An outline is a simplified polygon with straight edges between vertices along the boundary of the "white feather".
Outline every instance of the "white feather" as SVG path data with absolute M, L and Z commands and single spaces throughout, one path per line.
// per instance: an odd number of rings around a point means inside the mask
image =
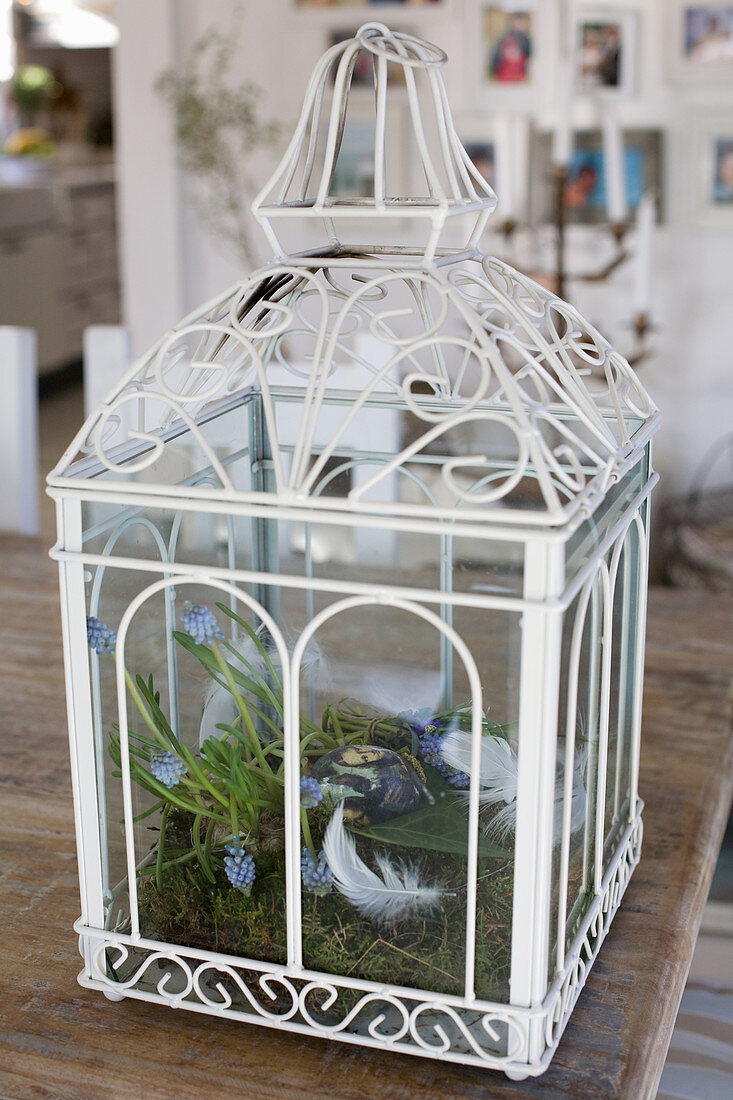
M 211 679 L 204 700 L 202 715 L 199 732 L 199 747 L 201 748 L 208 737 L 220 739 L 227 736 L 226 732 L 216 727 L 220 724 L 233 725 L 240 712 L 232 695 L 227 686 Z M 226 655 L 227 661 L 245 675 L 252 677 L 252 669 L 264 679 L 267 673 L 267 666 L 261 650 L 251 637 L 234 635 L 232 643 L 240 656 L 236 656 L 229 651 Z
M 224 686 L 212 681 L 205 698 L 199 732 L 199 749 L 208 738 L 221 738 L 226 736 L 226 732 L 216 727 L 220 724 L 233 725 L 239 712 L 232 695 Z
M 502 801 L 507 804 L 516 801 L 518 772 L 516 752 L 505 738 L 484 735 L 481 739 L 480 773 L 480 800 L 482 805 L 489 805 Z M 470 732 L 456 729 L 448 733 L 442 741 L 441 752 L 445 762 L 457 770 L 471 775 L 471 753 L 472 737 Z
M 481 747 L 479 803 L 482 809 L 504 803 L 492 816 L 485 831 L 500 841 L 505 840 L 515 827 L 518 774 L 518 760 L 515 748 L 504 738 L 482 735 Z M 470 775 L 471 771 L 471 732 L 462 730 L 453 730 L 447 734 L 442 743 L 441 752 L 447 764 Z M 584 779 L 586 753 L 581 750 L 576 758 L 571 803 L 571 834 L 579 829 L 585 820 L 586 794 Z M 564 766 L 561 761 L 555 793 L 553 840 L 556 845 L 560 840 L 562 833 L 562 812 L 564 781 Z M 461 791 L 461 797 L 468 800 L 468 791 Z
M 382 878 L 365 865 L 357 853 L 354 841 L 345 828 L 343 822 L 343 803 L 338 803 L 324 836 L 323 849 L 337 888 L 363 916 L 378 923 L 391 922 L 434 907 L 439 903 L 442 890 L 437 886 L 421 885 L 418 870 L 412 865 L 401 864 L 397 869 L 385 852 L 375 856 Z

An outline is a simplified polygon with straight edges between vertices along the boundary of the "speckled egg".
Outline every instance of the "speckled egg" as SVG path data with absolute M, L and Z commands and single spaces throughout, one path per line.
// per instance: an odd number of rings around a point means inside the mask
M 399 753 L 377 746 L 361 745 L 337 747 L 321 756 L 312 767 L 312 776 L 320 782 L 323 794 L 334 802 L 343 801 L 345 821 L 358 827 L 380 823 L 417 809 L 424 789 L 422 781 L 413 767 Z

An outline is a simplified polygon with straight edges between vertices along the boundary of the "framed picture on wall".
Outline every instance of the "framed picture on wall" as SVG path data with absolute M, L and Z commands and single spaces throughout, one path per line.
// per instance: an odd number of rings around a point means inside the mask
M 497 150 L 492 117 L 484 112 L 458 112 L 454 117 L 457 133 L 460 140 L 474 166 L 492 188 L 496 187 L 496 170 Z
M 598 130 L 575 132 L 573 150 L 567 168 L 565 191 L 565 209 L 568 222 L 578 224 L 595 224 L 608 222 L 608 194 L 602 132 Z M 643 194 L 649 190 L 655 195 L 657 209 L 657 220 L 661 221 L 664 213 L 663 136 L 660 130 L 627 130 L 623 136 L 623 183 L 628 214 L 632 216 Z M 533 152 L 533 181 L 532 207 L 538 220 L 548 221 L 552 219 L 554 197 L 551 184 L 551 135 L 543 133 L 536 136 Z
M 574 11 L 572 53 L 574 90 L 579 95 L 630 96 L 634 88 L 637 45 L 638 23 L 636 12 L 615 8 L 602 8 L 581 6 Z
M 733 87 L 733 0 L 721 0 L 709 3 L 691 2 L 687 0 L 671 0 L 668 27 L 668 53 L 670 72 L 674 79 L 701 85 L 728 83 Z
M 497 194 L 498 208 L 489 228 L 495 228 L 497 223 L 507 219 L 526 220 L 529 182 L 529 121 L 525 116 L 500 112 L 488 113 L 474 111 L 458 113 L 455 118 L 457 133 L 473 165 Z
M 529 0 L 488 0 L 480 4 L 480 23 L 479 39 L 481 54 L 481 77 L 484 85 L 503 87 L 526 85 L 532 77 L 535 48 L 535 4 Z
M 694 122 L 697 146 L 695 160 L 697 171 L 696 205 L 698 220 L 704 224 L 723 224 L 733 226 L 733 114 L 716 115 L 712 114 Z

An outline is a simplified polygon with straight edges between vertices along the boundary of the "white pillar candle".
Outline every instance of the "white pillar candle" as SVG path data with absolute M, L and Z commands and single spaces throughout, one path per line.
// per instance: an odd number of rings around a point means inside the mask
M 512 123 L 513 147 L 513 164 L 514 170 L 513 191 L 514 195 L 513 204 L 514 215 L 520 220 L 528 218 L 529 154 L 530 132 L 529 120 L 527 116 L 515 116 Z
M 557 118 L 553 133 L 552 154 L 552 163 L 557 166 L 567 166 L 572 156 L 573 144 L 572 115 L 573 117 L 572 89 L 573 77 L 571 64 L 568 60 L 563 68 L 559 84 L 559 91 L 557 111 Z
M 514 162 L 512 132 L 512 120 L 507 114 L 496 115 L 494 127 L 494 176 L 496 184 L 495 189 L 498 199 L 498 212 L 505 219 L 513 217 L 515 206 L 514 181 Z
M 627 215 L 627 203 L 625 169 L 623 137 L 619 124 L 615 119 L 607 117 L 603 125 L 603 165 L 605 184 L 607 215 L 611 224 L 619 224 L 625 222 Z
M 648 314 L 651 300 L 652 269 L 655 216 L 655 206 L 654 197 L 649 191 L 642 196 L 636 211 L 636 250 L 634 280 L 634 307 L 637 314 Z

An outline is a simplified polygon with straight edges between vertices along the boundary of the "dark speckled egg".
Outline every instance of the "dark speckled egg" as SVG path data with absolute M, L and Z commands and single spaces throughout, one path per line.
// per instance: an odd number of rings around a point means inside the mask
M 399 753 L 377 746 L 361 745 L 338 747 L 322 755 L 312 767 L 312 775 L 320 784 L 325 796 L 335 802 L 343 801 L 345 821 L 358 827 L 380 823 L 417 809 L 424 789 L 422 781 L 413 767 Z

